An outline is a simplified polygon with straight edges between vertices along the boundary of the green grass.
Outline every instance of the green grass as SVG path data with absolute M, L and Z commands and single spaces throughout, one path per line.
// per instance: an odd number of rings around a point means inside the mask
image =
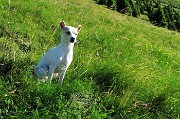
M 179 8 L 180 8 L 180 0 L 162 0 L 165 2 L 173 5 Z
M 70 0 L 27 0 L 25 1 L 21 0 L 11 1 L 1 0 L 0 21 L 0 106 L 0 118 L 7 118 L 87 118 L 91 119 L 110 118 L 123 118 L 127 119 L 134 118 L 142 118 L 149 119 L 153 118 L 166 119 L 170 118 L 174 119 L 179 118 L 180 106 L 180 79 L 180 34 L 176 32 L 170 31 L 164 28 L 158 28 L 145 21 L 120 14 L 97 5 L 92 0 L 80 0 L 76 1 Z M 60 35 L 59 24 L 61 20 L 65 21 L 67 25 L 77 26 L 81 23 L 82 27 L 78 37 L 78 44 L 75 45 L 73 62 L 67 72 L 63 84 L 59 85 L 58 79 L 54 80 L 52 84 L 47 83 L 39 83 L 33 79 L 31 71 L 31 66 L 36 64 L 45 52 L 58 44 Z

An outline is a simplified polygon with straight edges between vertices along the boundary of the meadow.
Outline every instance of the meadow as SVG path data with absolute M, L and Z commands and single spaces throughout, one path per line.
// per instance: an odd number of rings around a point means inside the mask
M 26 118 L 41 119 L 45 118 L 74 119 L 102 119 L 106 118 L 111 119 L 138 119 L 142 118 L 147 119 L 178 119 L 180 110 L 180 45 L 180 34 L 175 31 L 170 31 L 165 28 L 159 28 L 146 21 L 121 14 L 96 4 L 93 0 L 80 0 L 76 1 L 72 0 L 18 0 L 14 1 L 0 0 L 1 7 L 0 10 L 0 86 L 0 118 Z M 36 64 L 45 52 L 51 48 L 59 44 L 61 32 L 59 28 L 59 24 L 61 20 L 65 21 L 67 25 L 75 26 L 82 25 L 82 28 L 78 36 L 78 41 L 74 49 L 74 56 L 73 61 L 68 70 L 62 85 L 59 84 L 58 79 L 54 79 L 51 85 L 49 82 L 41 83 L 35 80 L 32 74 L 32 66 Z

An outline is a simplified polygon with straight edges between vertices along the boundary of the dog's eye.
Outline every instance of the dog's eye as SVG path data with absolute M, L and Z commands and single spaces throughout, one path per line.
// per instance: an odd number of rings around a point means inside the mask
M 66 34 L 69 35 L 70 35 L 70 31 L 67 31 Z

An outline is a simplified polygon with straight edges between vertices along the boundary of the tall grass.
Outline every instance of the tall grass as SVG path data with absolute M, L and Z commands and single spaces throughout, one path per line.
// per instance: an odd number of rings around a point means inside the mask
M 98 6 L 91 0 L 84 1 L 62 0 L 42 0 L 10 1 L 1 0 L 0 21 L 0 76 L 0 117 L 3 118 L 92 118 L 173 118 L 179 118 L 180 107 L 179 100 L 179 77 L 180 57 L 179 53 L 180 35 L 177 33 L 153 26 L 149 23 L 108 10 L 102 6 Z M 36 64 L 45 52 L 49 49 L 57 45 L 60 41 L 59 37 L 61 33 L 59 29 L 59 24 L 60 20 L 64 20 L 67 25 L 77 26 L 81 23 L 82 29 L 79 34 L 77 43 L 74 50 L 74 57 L 73 62 L 67 72 L 63 84 L 59 84 L 58 79 L 53 80 L 52 85 L 47 82 L 41 83 L 35 81 L 31 72 L 31 66 Z
M 177 7 L 178 8 L 180 8 L 180 1 L 178 0 L 163 0 L 163 1 L 173 5 Z

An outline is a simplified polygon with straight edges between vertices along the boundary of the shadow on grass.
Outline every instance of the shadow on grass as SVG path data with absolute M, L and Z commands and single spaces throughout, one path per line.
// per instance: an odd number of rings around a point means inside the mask
M 0 76 L 4 76 L 8 75 L 11 70 L 12 70 L 14 62 L 12 60 L 6 61 L 5 59 L 1 58 L 0 61 Z
M 142 115 L 146 116 L 148 115 L 152 118 L 166 117 L 167 118 L 172 119 L 176 117 L 176 114 L 172 112 L 173 110 L 167 106 L 166 99 L 167 101 L 167 94 L 163 94 L 165 93 L 161 94 L 156 97 L 148 97 L 150 98 L 149 101 L 145 102 L 134 103 L 130 108 L 129 113 L 130 111 L 129 115 L 139 113 L 137 114 Z
M 150 112 L 154 114 L 152 115 L 156 115 L 154 116 L 158 117 L 160 113 L 164 113 L 164 115 L 168 116 L 165 114 L 168 114 L 164 111 L 166 110 L 165 107 L 166 103 L 165 105 L 166 96 L 165 95 L 161 95 L 155 98 L 151 101 L 151 104 L 149 108 L 150 108 L 149 111 Z
M 28 66 L 30 68 L 31 64 L 32 66 L 32 61 L 31 63 L 29 58 L 26 58 L 21 60 L 13 61 L 12 59 L 0 58 L 0 76 L 5 76 L 14 74 L 16 75 L 20 75 L 21 72 L 27 70 Z
M 95 79 L 96 85 L 98 85 L 100 87 L 100 91 L 105 92 L 106 92 L 111 88 L 113 84 L 113 80 L 117 73 L 115 72 L 111 72 L 105 71 L 107 72 L 101 71 L 99 72 L 98 72 L 94 74 L 93 74 L 92 78 Z
M 24 76 L 28 75 L 27 76 L 27 78 L 31 78 L 31 71 L 30 67 L 32 63 L 30 62 L 29 58 L 23 59 L 21 61 L 17 60 L 19 61 L 14 61 L 10 59 L 2 58 L 0 58 L 0 75 L 1 79 L 7 86 L 7 88 L 9 84 L 9 86 L 13 86 L 15 88 L 19 88 L 25 85 L 21 85 L 24 84 L 24 80 L 22 80 L 26 78 Z
M 96 72 L 90 73 L 92 72 L 89 72 L 88 77 L 89 77 L 94 80 L 96 84 L 99 88 L 99 91 L 102 92 L 108 92 L 113 90 L 114 93 L 118 93 L 118 95 L 122 95 L 122 91 L 127 89 L 128 85 L 132 85 L 126 80 L 130 77 L 129 76 L 125 76 L 122 72 L 120 68 L 119 71 L 116 70 L 112 68 L 102 67 L 104 68 L 96 69 Z

